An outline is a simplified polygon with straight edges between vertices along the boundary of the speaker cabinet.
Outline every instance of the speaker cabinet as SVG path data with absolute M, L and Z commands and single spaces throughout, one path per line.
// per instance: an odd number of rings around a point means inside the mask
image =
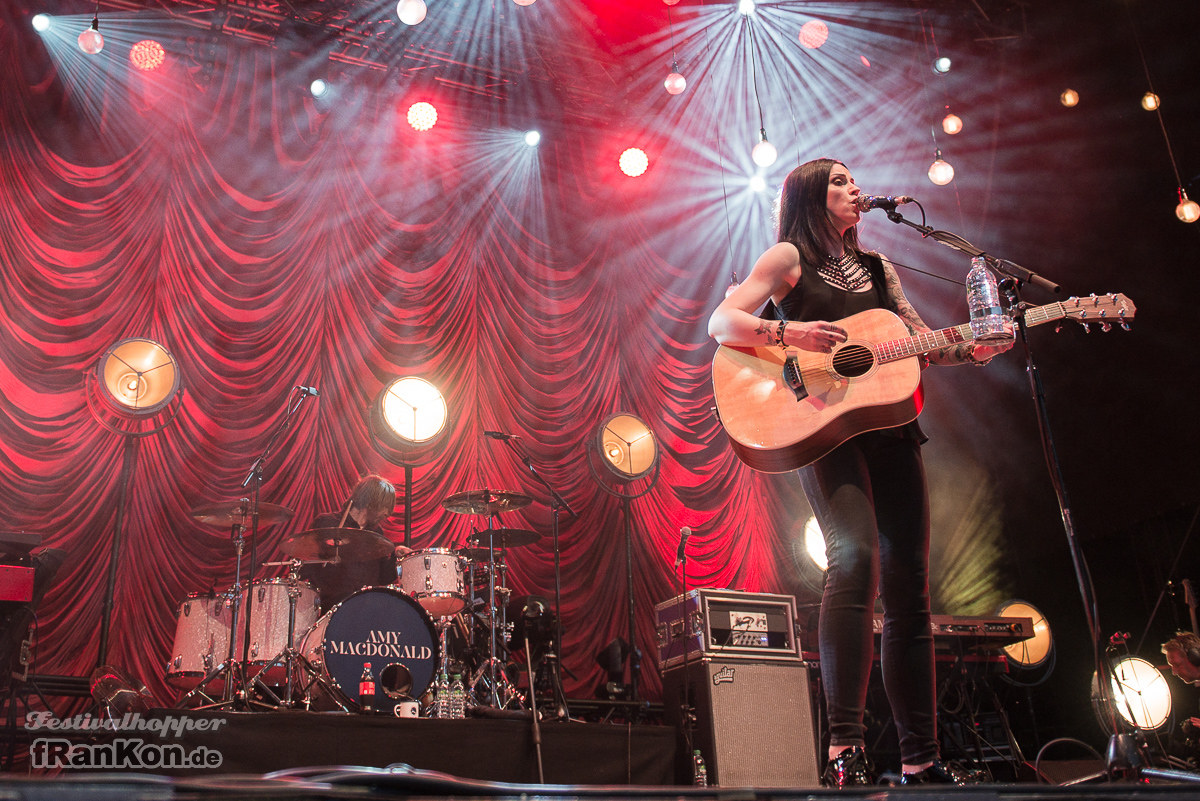
M 663 672 L 664 705 L 667 721 L 680 729 L 680 782 L 690 782 L 691 754 L 684 745 L 681 709 L 686 692 L 696 718 L 691 747 L 699 749 L 706 763 L 710 783 L 724 787 L 816 787 L 820 785 L 818 720 L 808 668 L 804 662 L 753 662 L 704 658 Z

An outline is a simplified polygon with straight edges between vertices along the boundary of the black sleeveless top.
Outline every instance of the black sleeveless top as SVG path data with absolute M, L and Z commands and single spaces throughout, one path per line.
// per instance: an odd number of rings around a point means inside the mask
M 785 319 L 803 322 L 821 320 L 834 322 L 869 309 L 883 308 L 896 313 L 896 308 L 886 293 L 882 260 L 876 255 L 859 252 L 859 257 L 871 276 L 872 288 L 862 292 L 851 292 L 827 283 L 813 267 L 802 266 L 800 279 L 778 306 L 772 301 L 767 304 L 761 316 L 767 319 Z M 915 421 L 907 424 L 878 432 L 889 435 L 915 439 L 923 443 L 926 438 Z

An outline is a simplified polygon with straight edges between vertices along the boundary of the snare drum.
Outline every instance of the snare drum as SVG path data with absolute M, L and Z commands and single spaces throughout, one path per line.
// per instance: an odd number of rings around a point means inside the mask
M 166 681 L 173 686 L 183 689 L 193 689 L 214 668 L 228 658 L 229 640 L 232 611 L 232 598 L 228 593 L 216 594 L 191 593 L 178 607 L 175 637 L 165 674 Z M 223 681 L 215 681 L 210 685 L 215 691 L 223 688 Z
M 315 710 L 358 709 L 358 684 L 367 662 L 376 680 L 375 709 L 390 708 L 394 702 L 388 698 L 419 698 L 432 683 L 439 660 L 437 635 L 430 617 L 416 601 L 392 587 L 364 588 L 335 606 L 315 623 L 303 638 L 302 653 L 319 674 L 310 689 Z
M 304 634 L 320 617 L 319 594 L 310 582 L 283 578 L 254 581 L 249 589 L 253 594 L 250 616 L 250 646 L 248 660 L 251 665 L 268 666 L 259 675 L 267 684 L 280 685 L 286 681 L 286 670 L 284 664 L 268 664 L 282 654 L 288 644 L 289 594 L 296 596 L 293 646 L 299 649 Z M 245 639 L 244 616 L 248 607 L 246 592 L 241 595 L 241 620 L 236 638 L 235 659 L 242 660 Z
M 455 615 L 465 607 L 467 596 L 464 578 L 465 561 L 456 551 L 438 548 L 414 552 L 401 558 L 399 564 L 398 586 L 416 600 L 433 617 L 447 617 Z

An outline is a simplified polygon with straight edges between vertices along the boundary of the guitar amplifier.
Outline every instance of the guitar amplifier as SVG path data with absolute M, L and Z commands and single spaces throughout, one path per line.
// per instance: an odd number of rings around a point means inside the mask
M 660 671 L 704 657 L 738 660 L 800 662 L 802 657 L 795 626 L 795 600 L 793 596 L 701 588 L 660 603 L 655 606 L 657 655 Z

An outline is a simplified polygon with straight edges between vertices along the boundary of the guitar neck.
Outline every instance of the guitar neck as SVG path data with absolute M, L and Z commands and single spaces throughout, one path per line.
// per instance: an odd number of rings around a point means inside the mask
M 876 354 L 880 362 L 892 362 L 919 355 L 942 348 L 973 341 L 975 337 L 969 323 L 911 336 L 879 343 L 876 347 Z M 1063 303 L 1059 302 L 1027 309 L 1024 315 L 1026 326 L 1033 326 L 1068 317 L 1068 313 Z

